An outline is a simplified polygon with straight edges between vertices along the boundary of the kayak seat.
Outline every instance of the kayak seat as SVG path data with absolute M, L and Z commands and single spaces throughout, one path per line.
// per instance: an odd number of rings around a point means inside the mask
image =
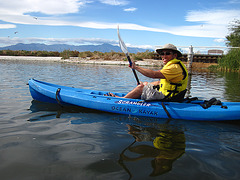
M 182 91 L 176 95 L 170 98 L 165 99 L 165 101 L 174 102 L 183 102 L 184 100 L 185 95 L 187 91 L 187 89 L 186 89 Z

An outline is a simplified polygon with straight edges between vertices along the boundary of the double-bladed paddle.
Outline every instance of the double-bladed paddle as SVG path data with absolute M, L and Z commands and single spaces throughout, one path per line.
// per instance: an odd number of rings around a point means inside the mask
M 121 38 L 119 32 L 119 28 L 118 26 L 118 31 L 119 45 L 121 49 L 126 55 L 129 62 L 129 65 L 132 66 L 132 62 L 128 53 L 128 52 L 127 48 L 125 44 Z M 140 84 L 138 77 L 136 73 L 135 69 L 132 69 L 134 75 L 138 84 Z

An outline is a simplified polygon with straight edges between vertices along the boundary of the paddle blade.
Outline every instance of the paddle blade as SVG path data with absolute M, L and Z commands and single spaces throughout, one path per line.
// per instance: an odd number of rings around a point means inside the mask
M 118 31 L 119 45 L 122 51 L 126 54 L 128 54 L 128 51 L 126 46 L 122 39 L 121 39 L 119 31 L 119 27 L 118 26 L 117 33 Z
M 118 32 L 119 44 L 121 49 L 126 55 L 129 62 L 130 66 L 132 66 L 132 62 L 128 54 L 127 48 L 125 44 L 121 38 L 120 36 L 119 29 L 119 25 L 117 31 Z M 140 82 L 136 73 L 135 69 L 132 69 L 133 72 L 135 77 L 138 84 L 139 86 Z

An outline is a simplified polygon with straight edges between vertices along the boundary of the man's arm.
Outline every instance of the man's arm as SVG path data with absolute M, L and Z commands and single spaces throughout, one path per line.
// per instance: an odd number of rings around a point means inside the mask
M 160 81 L 155 81 L 153 82 L 150 83 L 155 86 L 160 84 Z
M 139 66 L 135 66 L 135 70 L 136 70 L 145 76 L 146 76 L 150 78 L 163 79 L 165 79 L 165 77 L 160 71 L 156 71 L 149 69 L 143 68 Z

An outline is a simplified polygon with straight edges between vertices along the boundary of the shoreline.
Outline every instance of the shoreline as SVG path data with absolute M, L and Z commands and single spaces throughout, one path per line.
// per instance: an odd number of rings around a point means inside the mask
M 0 60 L 16 60 L 31 61 L 56 61 L 61 60 L 61 57 L 45 57 L 29 56 L 0 56 Z
M 85 58 L 71 57 L 68 59 L 62 59 L 62 57 L 46 57 L 28 56 L 0 56 L 0 61 L 41 61 L 49 62 L 68 63 L 89 64 L 106 65 L 124 65 L 128 66 L 128 61 L 116 60 L 112 60 L 96 59 L 94 60 L 89 58 Z M 163 66 L 162 62 L 158 60 L 148 59 L 147 59 L 140 61 L 136 61 L 136 64 L 143 66 Z
M 68 59 L 62 59 L 62 57 L 46 57 L 28 56 L 0 56 L 0 61 L 35 61 L 48 62 L 65 63 L 69 63 L 86 64 L 105 65 L 122 65 L 127 66 L 129 65 L 128 61 L 118 60 L 113 60 L 95 59 L 95 60 L 88 58 L 71 57 Z M 140 66 L 146 66 L 159 67 L 163 67 L 163 65 L 162 61 L 158 60 L 150 59 L 143 59 L 145 60 L 137 61 L 136 60 L 136 64 Z M 207 70 L 208 67 L 212 65 L 217 65 L 217 63 L 207 63 L 197 62 L 193 62 L 192 64 L 192 68 L 195 70 L 198 69 L 205 70 L 203 69 Z M 186 62 L 182 62 L 186 65 L 188 63 Z

